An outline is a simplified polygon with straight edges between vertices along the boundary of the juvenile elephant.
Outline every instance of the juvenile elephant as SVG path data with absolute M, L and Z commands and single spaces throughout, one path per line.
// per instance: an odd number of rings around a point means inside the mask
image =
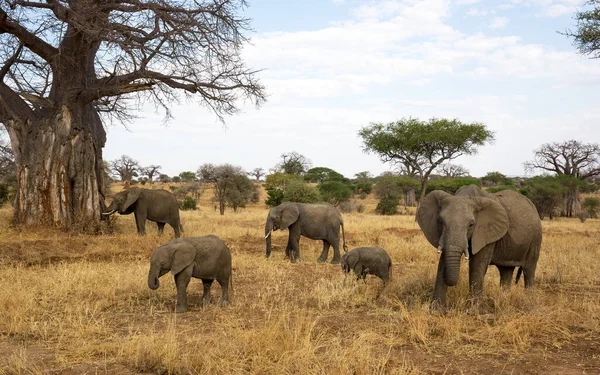
M 490 195 L 474 185 L 462 186 L 454 196 L 439 190 L 433 191 L 427 195 L 417 211 L 417 220 L 427 239 L 442 254 L 439 261 L 432 307 L 444 307 L 447 287 L 456 285 L 458 281 L 461 256 L 469 259 L 469 276 L 470 292 L 472 296 L 477 297 L 483 292 L 483 280 L 489 264 L 496 265 L 499 269 L 501 286 L 510 287 L 515 266 L 520 268 L 525 278 L 525 287 L 533 286 L 542 240 L 541 222 L 535 206 L 528 198 L 512 190 L 505 190 Z
M 392 270 L 392 261 L 389 255 L 384 249 L 377 247 L 358 247 L 344 254 L 341 259 L 341 267 L 344 273 L 349 273 L 352 269 L 359 280 L 361 277 L 364 281 L 367 274 L 375 275 L 383 280 L 385 286 L 388 282 L 390 278 Z
M 133 187 L 116 194 L 106 212 L 102 213 L 103 216 L 108 216 L 118 212 L 122 215 L 126 215 L 134 213 L 138 234 L 145 235 L 145 224 L 147 220 L 156 222 L 158 227 L 158 235 L 162 235 L 164 227 L 166 223 L 170 224 L 174 230 L 176 239 L 180 237 L 180 232 L 183 232 L 183 228 L 180 222 L 179 211 L 179 205 L 176 198 L 171 192 L 164 190 L 155 190 Z
M 203 284 L 203 305 L 210 304 L 210 289 L 213 281 L 217 280 L 221 287 L 222 293 L 219 305 L 224 306 L 229 303 L 228 294 L 228 289 L 232 276 L 231 254 L 225 243 L 213 234 L 201 237 L 192 237 L 176 239 L 169 242 L 154 250 L 150 260 L 150 269 L 148 275 L 148 287 L 153 290 L 159 288 L 159 278 L 170 271 L 174 276 L 177 292 L 177 299 L 176 312 L 185 312 L 187 308 L 187 287 L 192 277 L 201 279 Z
M 265 226 L 266 252 L 266 257 L 269 257 L 271 253 L 271 233 L 275 230 L 282 230 L 289 229 L 289 237 L 285 252 L 286 258 L 290 258 L 294 262 L 300 257 L 299 246 L 299 241 L 301 235 L 314 240 L 323 240 L 323 250 L 317 262 L 326 262 L 328 255 L 329 247 L 333 245 L 334 255 L 331 264 L 338 264 L 340 260 L 339 241 L 340 225 L 342 230 L 344 252 L 347 251 L 345 237 L 343 220 L 340 214 L 335 207 L 327 203 L 306 204 L 304 203 L 286 202 L 270 209 Z

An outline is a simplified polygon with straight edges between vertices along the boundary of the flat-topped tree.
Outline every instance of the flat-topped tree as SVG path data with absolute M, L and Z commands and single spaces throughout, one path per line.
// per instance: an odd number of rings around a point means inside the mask
M 46 224 L 70 227 L 75 223 L 97 227 L 103 202 L 102 175 L 102 152 L 106 139 L 102 118 L 118 121 L 127 121 L 143 102 L 150 101 L 170 115 L 169 105 L 183 95 L 194 98 L 212 110 L 219 117 L 238 112 L 238 98 L 248 99 L 258 106 L 265 100 L 264 88 L 258 82 L 256 72 L 247 68 L 240 56 L 241 47 L 247 40 L 243 33 L 249 30 L 249 20 L 236 14 L 246 6 L 245 0 L 201 0 L 197 1 L 135 0 L 0 0 L 0 122 L 7 127 L 18 169 L 19 188 L 15 209 L 16 223 Z
M 383 162 L 394 162 L 416 172 L 421 184 L 419 203 L 425 198 L 428 179 L 432 172 L 443 163 L 463 155 L 471 155 L 477 153 L 477 147 L 493 140 L 493 134 L 484 124 L 478 123 L 465 124 L 455 119 L 431 119 L 425 122 L 414 118 L 405 118 L 387 124 L 373 123 L 359 131 L 359 136 L 363 139 L 363 151 L 377 153 Z

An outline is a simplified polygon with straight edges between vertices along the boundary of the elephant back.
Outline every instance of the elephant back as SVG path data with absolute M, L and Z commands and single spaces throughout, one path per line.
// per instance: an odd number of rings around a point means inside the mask
M 507 235 L 515 245 L 528 245 L 534 240 L 541 237 L 541 222 L 537 210 L 533 204 L 528 198 L 517 192 L 512 190 L 505 190 L 493 194 L 505 209 L 509 219 L 509 229 Z

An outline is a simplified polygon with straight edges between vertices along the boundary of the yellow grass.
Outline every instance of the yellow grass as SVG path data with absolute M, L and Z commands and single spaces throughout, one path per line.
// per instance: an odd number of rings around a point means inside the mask
M 597 372 L 600 326 L 600 221 L 591 219 L 582 224 L 576 219 L 557 219 L 543 222 L 544 240 L 534 291 L 524 291 L 522 284 L 507 291 L 500 290 L 497 269 L 490 267 L 486 280 L 483 305 L 487 314 L 475 314 L 470 305 L 466 262 L 462 266 L 459 286 L 449 289 L 447 314 L 429 314 L 429 306 L 437 265 L 437 251 L 427 243 L 412 216 L 385 217 L 373 215 L 374 200 L 367 201 L 366 213 L 344 214 L 348 246 L 378 245 L 389 251 L 394 263 L 393 282 L 381 293 L 381 281 L 371 276 L 365 284 L 344 276 L 339 266 L 315 263 L 323 245 L 318 241 L 301 239 L 302 262 L 292 264 L 282 259 L 288 233 L 274 232 L 272 259 L 264 259 L 264 221 L 268 209 L 256 204 L 238 213 L 227 211 L 223 217 L 212 209 L 209 192 L 204 193 L 199 211 L 182 212 L 186 236 L 214 234 L 226 240 L 232 252 L 234 273 L 230 307 L 220 308 L 215 304 L 220 292 L 218 284 L 213 285 L 213 304 L 203 309 L 200 304 L 201 282 L 193 279 L 189 287 L 189 312 L 174 314 L 175 291 L 171 275 L 165 275 L 158 291 L 149 290 L 146 284 L 149 256 L 153 249 L 172 238 L 172 229 L 168 225 L 162 238 L 155 236 L 155 223 L 147 222 L 148 237 L 137 237 L 133 216 L 116 217 L 114 233 L 100 236 L 75 235 L 42 229 L 10 228 L 10 210 L 0 209 L 0 354 L 0 374 L 41 374 L 70 368 L 76 373 L 247 374 L 348 374 L 521 373 L 528 362 L 530 368 L 562 364 L 565 371 L 571 369 L 568 359 L 573 358 L 589 373 Z

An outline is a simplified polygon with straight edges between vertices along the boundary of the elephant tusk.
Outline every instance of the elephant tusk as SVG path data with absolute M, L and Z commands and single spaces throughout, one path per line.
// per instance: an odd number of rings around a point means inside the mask
M 437 248 L 437 253 L 440 254 L 441 254 L 442 250 L 442 245 L 440 244 Z
M 464 251 L 466 261 L 467 260 L 469 259 L 469 252 L 467 247 Z
M 100 213 L 102 214 L 100 215 L 109 216 L 115 213 L 116 212 L 118 211 L 116 210 L 112 210 L 112 211 Z
M 271 234 L 273 230 L 270 230 L 267 234 L 266 236 L 265 234 L 265 239 L 267 239 Z

